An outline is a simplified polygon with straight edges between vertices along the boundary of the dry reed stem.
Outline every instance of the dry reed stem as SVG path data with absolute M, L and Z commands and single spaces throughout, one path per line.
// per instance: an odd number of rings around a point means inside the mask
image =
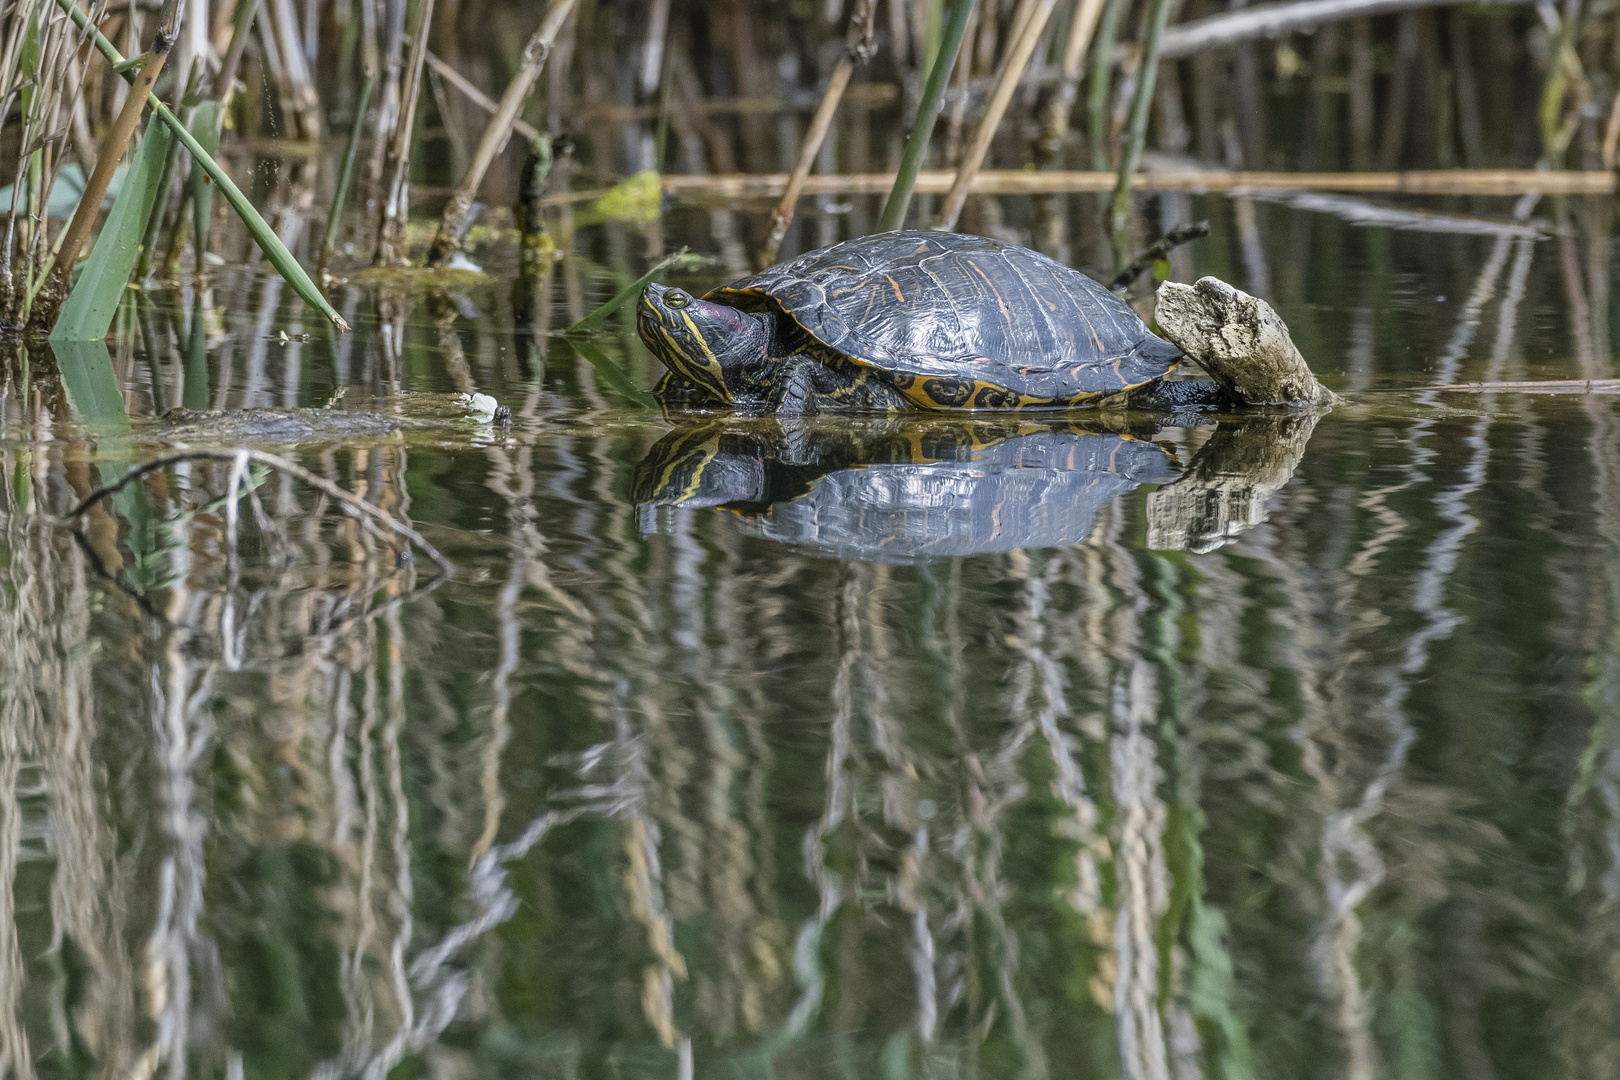
M 1055 6 L 1056 0 L 1023 0 L 1015 18 L 1018 24 L 1007 56 L 983 115 L 942 206 L 935 224 L 936 229 L 948 231 L 954 229 L 976 174 L 983 163 L 998 127 Z
M 175 38 L 175 22 L 178 12 L 178 0 L 165 0 L 161 21 L 150 48 L 140 59 L 141 66 L 117 119 L 102 143 L 96 164 L 62 240 L 52 269 L 64 296 L 69 290 L 69 273 L 96 220 L 116 167 L 121 160 L 147 103 L 147 98 L 162 71 Z
M 1496 195 L 1543 194 L 1614 194 L 1616 187 L 1615 175 L 1606 171 L 1552 171 L 1528 169 L 1378 171 L 1374 172 L 1291 172 L 1202 170 L 1135 174 L 1131 183 L 1135 190 L 1200 192 L 1317 190 L 1376 193 Z M 1116 180 L 1115 173 L 1093 171 L 981 170 L 973 180 L 971 194 L 1038 194 L 1112 191 Z M 785 189 L 789 174 L 670 174 L 661 178 L 665 191 L 711 194 L 725 198 L 776 197 Z M 838 175 L 813 175 L 806 178 L 802 194 L 883 194 L 893 185 L 893 173 L 861 173 Z M 942 169 L 919 172 L 915 190 L 919 193 L 942 193 L 950 190 L 955 174 Z M 598 198 L 602 189 L 548 197 L 547 205 Z
M 1620 379 L 1578 379 L 1573 380 L 1521 381 L 1499 381 L 1442 385 L 1431 388 L 1436 391 L 1477 393 L 1506 392 L 1582 395 L 1605 395 L 1620 394 Z
M 798 159 L 773 216 L 771 228 L 755 262 L 762 268 L 774 262 L 782 240 L 793 219 L 800 193 L 830 128 L 856 65 L 869 59 L 875 50 L 875 26 L 876 0 L 859 0 L 847 30 L 845 48 L 835 66 L 827 87 L 803 142 Z
M 445 209 L 427 257 L 428 267 L 439 267 L 459 250 L 474 198 L 488 168 L 509 139 L 514 123 L 551 52 L 558 33 L 575 8 L 576 0 L 554 0 L 546 17 L 525 46 L 518 69 L 505 91 L 491 120 L 486 126 L 470 165 Z
M 499 104 L 430 50 L 426 55 L 426 64 L 446 82 L 462 93 L 471 102 L 487 113 L 495 114 Z M 513 118 L 511 129 L 531 142 L 539 138 L 540 131 L 520 118 Z
M 1055 156 L 1070 127 L 1070 117 L 1077 99 L 1079 83 L 1084 72 L 1084 61 L 1106 0 L 1080 0 L 1076 5 L 1063 58 L 1059 85 L 1043 116 L 1042 133 L 1046 154 Z
M 398 99 L 398 113 L 386 147 L 382 176 L 384 186 L 374 265 L 394 265 L 408 263 L 408 249 L 405 233 L 405 220 L 408 213 L 408 189 L 412 136 L 435 0 L 420 0 L 419 11 L 406 67 L 404 84 Z

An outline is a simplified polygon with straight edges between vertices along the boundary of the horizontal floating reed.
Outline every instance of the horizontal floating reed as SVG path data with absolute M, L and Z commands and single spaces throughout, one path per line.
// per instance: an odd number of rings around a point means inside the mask
M 1135 190 L 1196 192 L 1313 190 L 1380 193 L 1479 195 L 1560 194 L 1614 194 L 1616 186 L 1615 174 L 1605 171 L 1554 171 L 1527 169 L 1478 170 L 1472 169 L 1387 172 L 1274 172 L 1209 170 L 1135 174 L 1132 185 Z M 984 170 L 973 180 L 973 194 L 1037 194 L 1112 191 L 1117 177 L 1112 172 L 1082 171 Z M 787 184 L 788 173 L 765 174 L 674 174 L 661 177 L 663 189 L 674 194 L 705 194 L 724 198 L 779 197 Z M 891 188 L 894 176 L 885 172 L 837 175 L 813 175 L 805 179 L 804 194 L 883 194 Z M 954 171 L 931 170 L 918 173 L 916 192 L 943 194 L 951 188 Z M 568 198 L 548 197 L 547 204 L 599 198 L 603 190 L 565 193 Z
M 1582 395 L 1593 394 L 1620 394 L 1620 379 L 1591 379 L 1587 380 L 1569 380 L 1492 382 L 1451 384 L 1428 388 L 1435 391 L 1467 393 L 1492 393 L 1505 392 Z

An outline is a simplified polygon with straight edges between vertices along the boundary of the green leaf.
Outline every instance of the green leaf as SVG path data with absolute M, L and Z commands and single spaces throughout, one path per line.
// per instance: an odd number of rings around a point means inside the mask
M 104 338 L 138 258 L 147 223 L 159 192 L 165 159 L 174 137 L 163 125 L 151 124 L 143 137 L 119 193 L 83 269 L 49 338 L 53 343 L 65 341 L 98 341 Z
M 61 341 L 53 337 L 50 346 L 71 404 L 82 421 L 98 436 L 128 434 L 130 426 L 118 379 L 106 345 L 103 341 Z
M 710 261 L 705 257 L 691 254 L 685 247 L 657 262 L 644 274 L 569 328 L 569 334 L 593 329 L 601 324 L 610 315 L 640 293 L 647 285 L 672 265 L 680 264 L 684 268 L 706 265 Z
M 576 336 L 571 333 L 566 338 L 576 352 L 590 362 L 605 384 L 622 396 L 638 405 L 651 408 L 656 406 L 656 401 L 648 391 L 637 386 L 625 371 L 611 359 L 593 342 L 582 336 Z

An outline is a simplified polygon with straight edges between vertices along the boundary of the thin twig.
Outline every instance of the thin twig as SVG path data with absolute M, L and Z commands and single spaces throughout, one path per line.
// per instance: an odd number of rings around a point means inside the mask
M 1210 227 L 1208 220 L 1195 223 L 1182 225 L 1169 231 L 1159 240 L 1141 253 L 1109 283 L 1110 290 L 1119 291 L 1128 288 L 1137 277 L 1176 247 L 1207 235 Z
M 499 104 L 430 50 L 426 55 L 426 63 L 449 84 L 457 89 L 475 105 L 487 113 L 495 114 Z M 539 137 L 540 131 L 518 117 L 512 122 L 512 129 L 531 142 Z

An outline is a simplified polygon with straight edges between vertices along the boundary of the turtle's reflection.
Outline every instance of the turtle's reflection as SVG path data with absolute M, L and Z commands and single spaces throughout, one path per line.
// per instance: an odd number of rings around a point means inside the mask
M 1099 424 L 1036 420 L 1026 416 L 979 419 L 924 417 L 872 420 L 713 419 L 678 427 L 655 445 L 634 470 L 633 489 L 643 533 L 670 531 L 684 511 L 717 506 L 737 511 L 743 531 L 835 557 L 898 562 L 1078 543 L 1090 537 L 1098 512 L 1109 502 L 1143 484 L 1163 485 L 1148 495 L 1149 547 L 1205 551 L 1219 546 L 1263 519 L 1266 498 L 1290 478 L 1316 420 L 1313 416 L 1256 416 L 1217 425 L 1185 463 L 1159 428 L 1124 434 Z

